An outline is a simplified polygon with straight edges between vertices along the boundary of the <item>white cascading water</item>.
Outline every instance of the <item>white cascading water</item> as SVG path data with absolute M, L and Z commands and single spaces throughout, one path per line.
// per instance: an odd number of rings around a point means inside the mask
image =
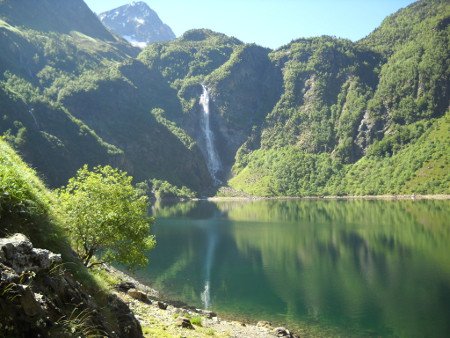
M 34 114 L 34 108 L 30 108 L 29 111 L 29 112 L 32 117 L 37 128 L 39 128 L 39 126 L 36 118 Z
M 200 104 L 203 108 L 202 123 L 201 125 L 205 140 L 207 156 L 207 166 L 210 173 L 216 185 L 220 184 L 222 182 L 216 177 L 221 168 L 221 163 L 214 145 L 214 136 L 212 131 L 210 127 L 210 115 L 209 98 L 209 94 L 208 90 L 206 86 L 202 84 L 203 92 L 200 98 Z

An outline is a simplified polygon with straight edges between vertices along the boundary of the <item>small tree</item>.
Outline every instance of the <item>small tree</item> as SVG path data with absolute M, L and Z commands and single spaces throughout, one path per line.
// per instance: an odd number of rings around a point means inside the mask
M 62 188 L 57 191 L 60 203 L 62 218 L 69 232 L 75 248 L 85 266 L 90 267 L 96 264 L 115 261 L 133 267 L 147 263 L 145 251 L 153 248 L 156 244 L 154 237 L 150 235 L 150 226 L 155 220 L 147 215 L 148 204 L 147 199 L 140 191 L 132 186 L 132 178 L 125 173 L 107 166 L 97 166 L 91 172 L 86 164 L 77 173 L 75 177 L 70 179 L 67 186 Z M 91 263 L 94 255 L 98 258 L 99 262 Z

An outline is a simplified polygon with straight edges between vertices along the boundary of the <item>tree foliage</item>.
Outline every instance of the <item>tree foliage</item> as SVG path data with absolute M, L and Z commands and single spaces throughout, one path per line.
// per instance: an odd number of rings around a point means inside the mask
M 79 170 L 74 178 L 70 179 L 67 185 L 57 191 L 61 208 L 62 218 L 77 251 L 84 264 L 89 267 L 93 265 L 92 258 L 96 255 L 100 261 L 110 262 L 115 261 L 133 267 L 147 263 L 145 251 L 151 249 L 155 246 L 155 238 L 150 234 L 150 226 L 154 221 L 147 213 L 148 203 L 146 197 L 139 193 L 137 189 L 132 186 L 132 178 L 125 173 L 109 166 L 97 166 L 91 172 L 86 164 Z

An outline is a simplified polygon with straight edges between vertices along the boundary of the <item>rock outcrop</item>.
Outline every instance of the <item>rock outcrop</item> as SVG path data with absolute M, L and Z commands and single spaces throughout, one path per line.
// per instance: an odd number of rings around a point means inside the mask
M 117 318 L 120 324 L 114 331 L 101 313 L 104 312 L 87 290 L 73 275 L 65 270 L 61 256 L 44 249 L 34 248 L 28 238 L 21 234 L 16 234 L 11 237 L 0 239 L 0 337 L 42 337 L 53 336 L 60 337 L 85 336 L 101 334 L 111 337 L 142 337 L 142 331 L 140 325 L 126 304 L 118 298 L 108 299 L 108 312 Z

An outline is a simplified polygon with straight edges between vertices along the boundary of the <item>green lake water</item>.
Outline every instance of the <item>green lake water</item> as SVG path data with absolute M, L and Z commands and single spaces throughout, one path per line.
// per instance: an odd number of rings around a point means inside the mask
M 209 202 L 189 202 L 155 207 L 154 215 L 158 218 L 153 230 L 158 242 L 156 249 L 151 252 L 149 267 L 138 272 L 138 276 L 163 292 L 167 297 L 212 310 L 229 317 L 253 321 L 267 320 L 276 325 L 284 325 L 303 335 L 322 336 L 450 337 L 450 201 L 421 201 L 413 200 L 391 201 L 301 200 L 264 200 L 258 201 Z

